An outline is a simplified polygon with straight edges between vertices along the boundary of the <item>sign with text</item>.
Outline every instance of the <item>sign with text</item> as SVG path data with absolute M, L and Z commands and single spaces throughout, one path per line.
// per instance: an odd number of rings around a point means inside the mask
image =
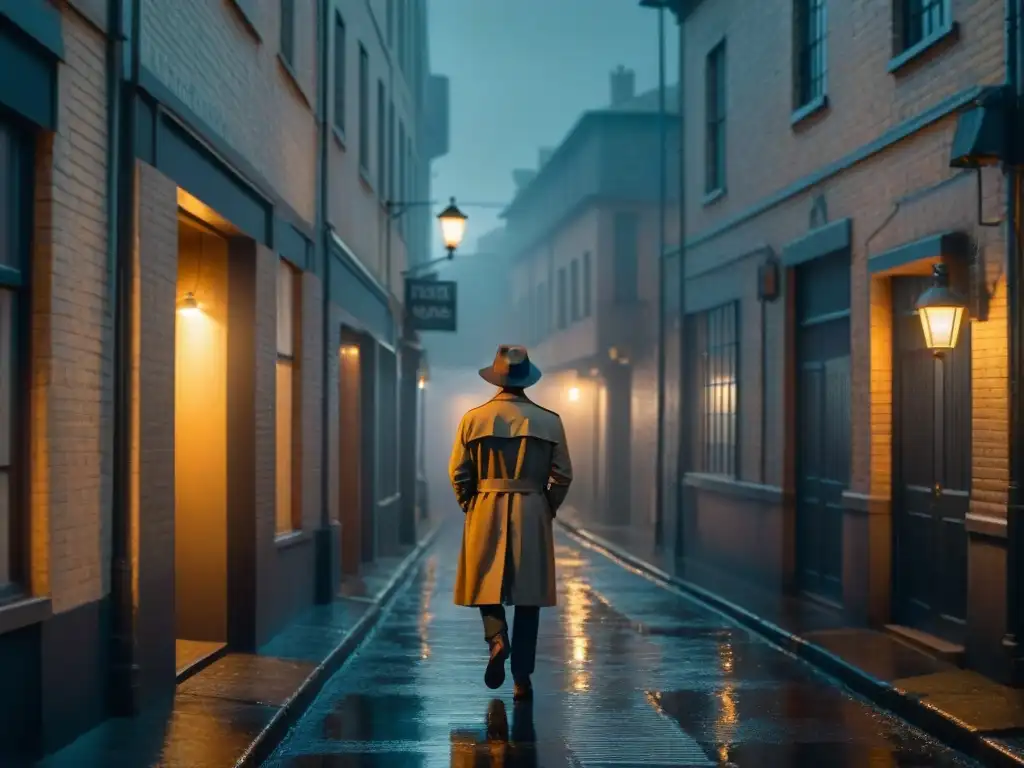
M 420 331 L 456 331 L 456 308 L 457 284 L 453 281 L 443 281 L 424 279 L 407 279 L 405 290 L 406 309 L 413 329 Z

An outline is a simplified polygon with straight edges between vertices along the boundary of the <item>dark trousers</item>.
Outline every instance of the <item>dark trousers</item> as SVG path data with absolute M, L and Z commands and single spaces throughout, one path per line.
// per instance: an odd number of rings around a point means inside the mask
M 513 679 L 521 679 L 532 675 L 535 669 L 536 649 L 538 635 L 540 607 L 535 606 L 515 606 L 513 629 L 511 640 L 511 670 Z M 505 609 L 503 605 L 485 605 L 479 607 L 483 621 L 485 639 L 489 641 L 497 634 L 508 631 Z

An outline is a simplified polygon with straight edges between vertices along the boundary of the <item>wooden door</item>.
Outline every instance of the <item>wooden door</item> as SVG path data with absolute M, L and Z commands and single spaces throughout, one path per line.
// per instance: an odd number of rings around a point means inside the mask
M 894 338 L 893 393 L 894 415 L 893 462 L 894 569 L 895 592 L 894 619 L 899 623 L 957 643 L 963 643 L 966 610 L 967 542 L 965 519 L 969 504 L 971 421 L 970 394 L 971 356 L 970 325 L 964 326 L 956 349 L 939 360 L 926 348 L 919 318 L 913 308 L 918 295 L 930 285 L 930 278 L 903 277 L 893 280 Z
M 798 363 L 797 420 L 796 545 L 798 586 L 804 591 L 838 602 L 842 599 L 843 525 L 842 494 L 849 484 L 851 425 L 849 284 L 850 262 L 848 253 L 841 252 L 797 268 L 797 349 Z

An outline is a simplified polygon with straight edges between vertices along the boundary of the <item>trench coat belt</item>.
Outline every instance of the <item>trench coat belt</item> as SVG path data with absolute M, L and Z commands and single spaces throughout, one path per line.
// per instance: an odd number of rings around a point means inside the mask
M 538 493 L 542 493 L 544 489 L 539 484 L 534 481 L 523 479 L 493 478 L 486 478 L 478 480 L 476 489 L 477 493 L 486 493 L 490 492 L 503 493 L 518 493 L 523 494 Z

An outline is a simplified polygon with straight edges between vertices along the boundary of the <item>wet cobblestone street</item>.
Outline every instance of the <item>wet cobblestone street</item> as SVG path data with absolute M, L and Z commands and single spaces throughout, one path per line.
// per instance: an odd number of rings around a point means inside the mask
M 542 612 L 534 703 L 513 706 L 510 680 L 498 691 L 487 690 L 482 679 L 487 652 L 477 611 L 453 606 L 451 598 L 460 530 L 452 524 L 441 535 L 411 581 L 360 650 L 334 677 L 266 764 L 275 768 L 413 768 L 439 766 L 530 768 L 637 766 L 845 767 L 878 766 L 971 766 L 970 762 L 859 699 L 806 665 L 698 604 L 650 582 L 560 532 L 557 539 L 559 606 Z

